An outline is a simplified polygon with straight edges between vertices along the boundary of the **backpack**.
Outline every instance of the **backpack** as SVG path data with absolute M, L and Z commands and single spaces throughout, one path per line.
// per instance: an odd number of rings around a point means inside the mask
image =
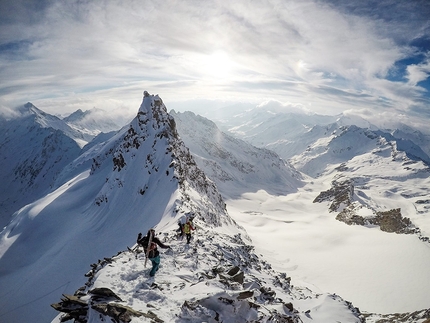
M 142 235 L 140 232 L 137 239 L 137 244 L 143 247 L 145 254 L 146 254 L 148 250 L 148 246 L 149 240 L 147 236 L 146 235 L 142 237 Z M 150 259 L 153 254 L 153 252 L 152 251 L 156 249 L 156 243 L 152 242 L 151 243 L 149 257 Z
M 148 237 L 146 235 L 144 236 L 143 237 L 141 233 L 139 233 L 137 239 L 137 244 L 141 246 L 146 250 L 148 246 L 148 241 L 149 243 Z

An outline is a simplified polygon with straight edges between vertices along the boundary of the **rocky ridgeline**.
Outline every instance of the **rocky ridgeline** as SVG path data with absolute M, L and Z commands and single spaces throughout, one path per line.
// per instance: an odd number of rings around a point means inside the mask
M 318 306 L 313 303 L 316 312 L 326 305 L 343 307 L 356 322 L 364 322 L 363 316 L 352 304 L 333 294 L 316 294 L 306 288 L 293 286 L 290 278 L 284 273 L 275 272 L 270 265 L 255 254 L 252 247 L 244 242 L 239 233 L 233 237 L 199 229 L 198 236 L 189 246 L 177 241 L 173 233 L 165 234 L 165 240 L 174 248 L 162 254 L 162 265 L 154 280 L 146 278 L 148 270 L 143 267 L 144 259 L 143 254 L 137 254 L 130 248 L 111 258 L 99 261 L 87 274 L 88 282 L 73 295 L 64 295 L 60 302 L 52 305 L 58 311 L 63 312 L 62 322 L 73 320 L 77 323 L 85 323 L 98 315 L 98 321 L 131 322 L 134 317 L 144 317 L 146 322 L 233 322 L 272 322 L 297 323 L 302 322 L 301 317 L 312 317 L 314 308 L 298 309 L 308 300 L 320 302 Z M 109 277 L 109 282 L 100 288 L 102 277 Z M 115 270 L 119 265 L 122 270 Z M 300 303 L 298 308 L 294 302 Z
M 403 234 L 417 234 L 422 241 L 429 242 L 429 237 L 423 237 L 419 228 L 414 225 L 409 218 L 402 216 L 400 208 L 388 210 L 389 211 L 374 211 L 374 215 L 365 217 L 357 214 L 357 211 L 364 206 L 355 201 L 354 200 L 354 181 L 350 178 L 339 177 L 332 181 L 332 186 L 329 190 L 321 192 L 314 200 L 313 203 L 330 202 L 329 208 L 330 212 L 339 212 L 336 217 L 336 219 L 350 225 L 375 226 L 379 226 L 380 230 L 385 232 Z
M 145 175 L 140 186 L 135 189 L 143 196 L 150 188 L 150 179 L 151 175 L 160 176 L 166 176 L 177 183 L 182 196 L 176 200 L 178 204 L 175 212 L 179 213 L 182 209 L 193 213 L 206 220 L 206 225 L 219 226 L 223 223 L 236 225 L 232 219 L 227 215 L 226 206 L 215 185 L 196 164 L 188 149 L 178 135 L 174 118 L 168 114 L 163 101 L 156 95 L 151 95 L 145 90 L 143 101 L 136 116 L 125 131 L 117 139 L 110 142 L 97 157 L 93 158 L 91 170 L 91 174 L 98 173 L 104 166 L 112 167 L 112 172 L 106 180 L 106 188 L 99 193 L 95 200 L 95 204 L 99 206 L 110 201 L 110 196 L 115 193 L 111 188 L 115 187 L 122 188 L 125 183 L 121 178 L 122 174 L 127 172 L 127 168 L 136 163 L 142 163 Z M 190 195 L 199 196 L 198 201 L 192 201 Z

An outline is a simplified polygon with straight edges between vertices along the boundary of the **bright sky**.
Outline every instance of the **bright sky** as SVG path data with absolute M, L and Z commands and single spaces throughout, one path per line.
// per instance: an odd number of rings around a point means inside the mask
M 65 0 L 0 0 L 0 105 L 3 109 L 23 104 L 29 101 L 48 113 L 67 114 L 80 108 L 86 110 L 95 107 L 105 109 L 130 109 L 134 112 L 141 102 L 143 89 L 160 95 L 169 109 L 175 107 L 174 102 L 190 101 L 190 111 L 197 99 L 221 99 L 225 101 L 248 101 L 258 103 L 271 99 L 323 114 L 335 114 L 347 110 L 367 115 L 428 119 L 430 115 L 430 2 L 426 0 L 399 1 L 395 0 L 324 0 L 192 1 L 101 0 L 97 1 Z

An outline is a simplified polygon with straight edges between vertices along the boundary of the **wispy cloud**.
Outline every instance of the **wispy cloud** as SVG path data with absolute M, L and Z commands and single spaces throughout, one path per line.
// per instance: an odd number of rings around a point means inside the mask
M 337 113 L 347 109 L 370 109 L 380 112 L 388 109 L 410 113 L 428 104 L 429 94 L 424 82 L 430 74 L 428 56 L 430 48 L 429 31 L 430 2 L 426 1 L 363 1 L 315 0 L 293 1 L 284 0 L 238 1 L 151 1 L 133 0 L 76 1 L 66 0 L 37 2 L 21 0 L 0 2 L 0 95 L 11 105 L 31 101 L 42 108 L 70 110 L 78 107 L 84 109 L 114 105 L 134 107 L 144 89 L 159 93 L 165 101 L 211 98 L 262 100 L 272 99 L 302 105 L 321 113 Z M 392 78 L 399 61 L 406 62 L 398 78 Z M 421 59 L 408 64 L 407 59 L 413 56 Z M 213 53 L 222 53 L 223 60 Z

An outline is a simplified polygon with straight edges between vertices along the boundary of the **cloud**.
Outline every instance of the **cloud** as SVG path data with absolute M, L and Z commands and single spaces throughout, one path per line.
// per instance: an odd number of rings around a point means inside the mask
M 62 115 L 78 107 L 84 110 L 97 106 L 136 108 L 140 103 L 142 91 L 146 89 L 160 94 L 165 102 L 200 98 L 260 101 L 272 99 L 305 107 L 320 112 L 338 113 L 350 107 L 402 110 L 406 113 L 423 105 L 428 95 L 424 90 L 422 81 L 428 73 L 428 60 L 415 61 L 404 68 L 405 79 L 389 79 L 396 63 L 418 53 L 426 54 L 426 33 L 430 30 L 427 12 L 429 7 L 425 1 L 410 1 L 408 6 L 397 1 L 374 1 L 304 0 L 263 0 L 251 3 L 244 1 L 225 2 L 221 0 L 201 3 L 195 0 L 173 1 L 127 0 L 80 1 L 74 0 L 43 1 L 37 4 L 31 1 L 2 1 L 0 18 L 0 71 L 3 82 L 0 86 L 0 93 L 5 101 L 16 105 L 31 101 L 43 109 L 45 104 Z M 228 74 L 217 73 L 207 65 L 215 64 L 214 53 L 222 52 L 228 68 Z
M 19 114 L 16 110 L 16 109 L 10 107 L 9 104 L 2 99 L 0 97 L 0 118 L 9 119 L 15 118 L 15 117 L 19 116 Z
M 307 113 L 309 112 L 304 106 L 300 104 L 296 104 L 289 102 L 283 102 L 276 100 L 271 99 L 266 101 L 265 101 L 257 105 L 257 108 L 259 108 L 276 113 L 284 112 L 301 113 Z
M 416 65 L 414 64 L 407 66 L 407 72 L 408 84 L 413 85 L 411 86 L 416 86 L 419 82 L 424 81 L 430 77 L 430 61 L 428 58 L 426 61 L 420 64 Z

